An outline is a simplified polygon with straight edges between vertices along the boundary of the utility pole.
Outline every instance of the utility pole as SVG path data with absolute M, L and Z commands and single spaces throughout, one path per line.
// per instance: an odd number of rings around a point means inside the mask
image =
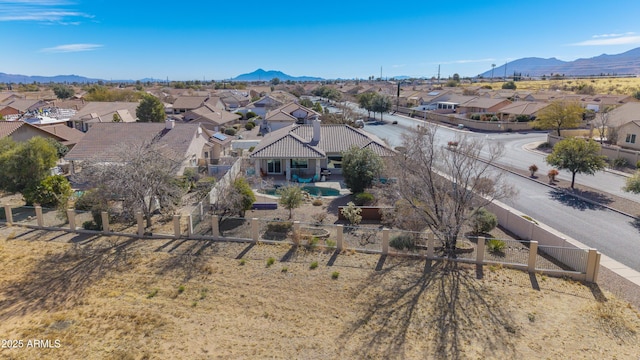
M 440 81 L 440 65 L 438 65 L 438 69 L 437 82 L 439 85 Z
M 380 79 L 382 82 L 383 77 L 382 79 L 382 65 L 380 68 Z

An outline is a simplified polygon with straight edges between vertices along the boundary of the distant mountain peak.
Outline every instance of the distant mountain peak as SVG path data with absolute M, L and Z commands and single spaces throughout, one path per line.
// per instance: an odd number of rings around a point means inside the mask
M 239 75 L 231 80 L 238 81 L 270 81 L 275 78 L 277 78 L 282 81 L 320 81 L 324 79 L 317 77 L 302 76 L 297 77 L 286 74 L 281 71 L 275 70 L 270 70 L 266 71 L 259 67 L 258 69 L 250 73 L 243 74 Z

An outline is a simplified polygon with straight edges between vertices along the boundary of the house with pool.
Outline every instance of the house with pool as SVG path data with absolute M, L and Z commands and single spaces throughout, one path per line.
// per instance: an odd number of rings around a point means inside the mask
M 342 153 L 353 146 L 370 149 L 381 157 L 390 157 L 395 155 L 395 151 L 374 135 L 344 124 L 337 124 L 321 125 L 321 120 L 315 120 L 310 124 L 294 124 L 266 134 L 263 139 L 249 156 L 254 162 L 256 174 L 264 176 L 284 176 L 287 180 L 305 183 L 324 180 L 328 175 L 338 175 L 342 173 Z

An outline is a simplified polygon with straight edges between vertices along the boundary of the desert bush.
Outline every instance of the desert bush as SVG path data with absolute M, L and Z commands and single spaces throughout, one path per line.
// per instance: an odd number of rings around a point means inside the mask
M 395 249 L 400 250 L 415 250 L 416 246 L 414 238 L 410 235 L 406 234 L 402 234 L 394 237 L 390 240 L 389 245 Z
M 246 123 L 244 127 L 245 127 L 245 129 L 249 131 L 253 129 L 255 127 L 255 123 L 251 122 L 247 122 L 249 123 Z
M 334 279 L 335 280 L 339 278 L 340 273 L 338 271 L 334 271 L 331 276 L 333 280 Z
M 274 232 L 285 233 L 291 230 L 293 226 L 292 222 L 287 221 L 285 222 L 269 222 L 267 225 L 267 232 Z
M 538 169 L 537 165 L 533 164 L 528 168 L 530 172 L 532 177 L 535 176 L 535 172 L 539 171 L 538 170 Z
M 375 199 L 373 194 L 372 194 L 368 192 L 361 192 L 363 193 L 359 193 L 354 196 L 354 203 L 358 206 L 369 205 L 373 203 Z
M 504 250 L 506 246 L 506 242 L 502 240 L 496 239 L 489 239 L 487 243 L 488 250 L 490 253 L 499 254 L 503 253 Z
M 640 169 L 640 161 L 637 161 L 636 164 L 636 168 L 639 169 Z
M 322 212 L 312 215 L 312 217 L 316 224 L 322 224 L 326 219 L 328 215 L 326 212 Z
M 342 215 L 353 225 L 357 225 L 362 221 L 362 217 L 361 215 L 362 209 L 356 206 L 353 202 L 349 202 L 346 207 L 342 208 L 341 211 Z
M 97 231 L 101 230 L 101 225 L 96 224 L 94 221 L 89 220 L 84 222 L 83 221 L 82 227 L 83 229 L 88 230 L 93 230 Z
M 313 206 L 321 206 L 323 205 L 323 201 L 320 199 L 314 199 L 312 203 Z
M 492 213 L 484 208 L 479 208 L 475 213 L 472 219 L 472 225 L 474 234 L 479 234 L 488 233 L 494 229 L 498 224 L 498 220 L 495 214 Z
M 537 149 L 541 149 L 541 150 L 545 149 L 549 149 L 553 147 L 552 146 L 549 142 L 544 142 L 537 146 Z
M 309 267 L 311 269 L 316 269 L 318 266 L 318 261 L 315 261 L 311 263 Z
M 626 158 L 618 157 L 612 161 L 612 165 L 614 169 L 620 169 L 628 166 L 629 164 L 628 160 Z
M 224 130 L 224 132 L 226 135 L 233 136 L 236 134 L 236 129 L 232 128 L 228 128 Z
M 251 119 L 257 117 L 257 114 L 256 113 L 252 111 L 248 111 L 245 116 L 247 120 L 248 119 Z
M 555 169 L 552 169 L 548 171 L 548 177 L 550 182 L 556 181 L 555 180 L 556 177 L 559 173 L 559 171 Z

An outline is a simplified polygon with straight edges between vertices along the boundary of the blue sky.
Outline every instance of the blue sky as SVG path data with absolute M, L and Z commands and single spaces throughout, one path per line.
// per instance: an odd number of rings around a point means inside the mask
M 52 76 L 73 74 L 109 80 L 153 78 L 176 80 L 218 80 L 231 78 L 257 69 L 278 70 L 294 76 L 317 76 L 327 78 L 366 78 L 371 75 L 387 77 L 404 75 L 418 77 L 436 76 L 440 65 L 443 78 L 457 73 L 463 76 L 473 76 L 509 61 L 525 57 L 554 57 L 566 61 L 606 54 L 617 54 L 640 46 L 640 4 L 637 0 L 604 2 L 587 0 L 491 1 L 413 1 L 375 3 L 326 0 L 313 2 L 289 1 L 220 1 L 24 0 L 0 0 L 0 30 L 4 52 L 0 58 L 0 73 Z

